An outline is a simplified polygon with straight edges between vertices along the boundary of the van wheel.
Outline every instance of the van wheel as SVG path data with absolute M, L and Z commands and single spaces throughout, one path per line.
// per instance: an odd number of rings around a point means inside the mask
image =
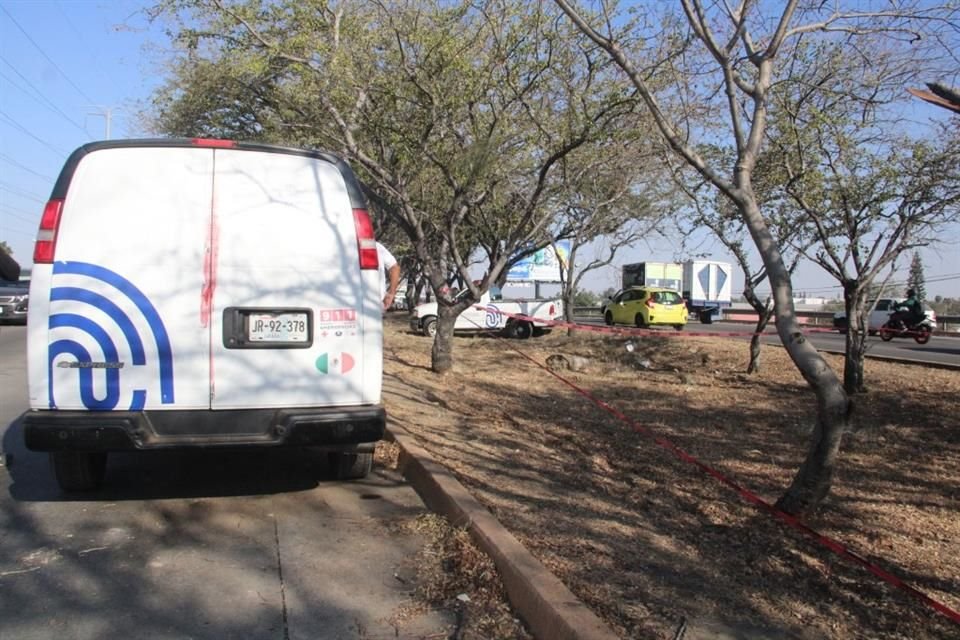
M 363 479 L 371 472 L 373 459 L 373 453 L 357 453 L 329 452 L 328 459 L 334 478 L 339 480 Z
M 100 487 L 105 476 L 107 452 L 58 451 L 50 453 L 50 461 L 57 481 L 62 490 L 66 492 L 76 492 L 91 491 Z
M 437 322 L 436 318 L 430 317 L 423 322 L 422 329 L 424 335 L 431 338 L 435 337 L 437 332 Z
M 533 333 L 533 327 L 531 323 L 522 321 L 511 324 L 508 332 L 511 337 L 518 339 L 527 339 L 531 337 Z

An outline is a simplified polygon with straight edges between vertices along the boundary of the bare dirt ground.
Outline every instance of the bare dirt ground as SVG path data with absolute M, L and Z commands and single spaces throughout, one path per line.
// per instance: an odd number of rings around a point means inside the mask
M 634 337 L 562 332 L 524 341 L 484 337 L 456 337 L 454 370 L 440 377 L 430 371 L 430 339 L 410 333 L 403 314 L 390 314 L 385 335 L 385 375 L 412 387 L 409 397 L 385 397 L 390 422 L 409 431 L 436 460 L 453 470 L 461 482 L 537 557 L 623 638 L 675 638 L 682 624 L 717 621 L 755 634 L 749 637 L 911 639 L 960 638 L 960 625 L 781 523 L 655 441 L 666 439 L 772 504 L 788 484 L 804 456 L 814 417 L 813 396 L 781 348 L 764 347 L 761 373 L 746 376 L 747 343 L 729 339 L 670 335 Z M 868 361 L 865 373 L 870 392 L 857 398 L 855 429 L 845 437 L 833 489 L 820 512 L 805 522 L 956 611 L 960 604 L 960 372 Z M 584 370 L 556 372 L 629 420 L 625 421 L 539 367 L 554 355 L 585 358 Z M 501 619 L 462 637 L 528 638 L 505 608 Z M 827 355 L 830 365 L 841 372 L 841 358 Z

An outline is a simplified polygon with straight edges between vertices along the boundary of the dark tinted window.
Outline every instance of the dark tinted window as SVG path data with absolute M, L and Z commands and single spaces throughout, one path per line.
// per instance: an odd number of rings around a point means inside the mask
M 670 291 L 664 291 L 662 292 L 655 292 L 653 295 L 654 302 L 667 305 L 679 304 L 682 301 L 680 296 L 676 292 Z

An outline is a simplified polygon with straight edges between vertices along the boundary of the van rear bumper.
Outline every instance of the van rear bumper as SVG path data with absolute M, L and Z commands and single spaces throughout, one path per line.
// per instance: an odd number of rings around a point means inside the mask
M 347 448 L 380 440 L 384 433 L 386 417 L 384 408 L 378 404 L 352 408 L 315 408 L 200 411 L 90 412 L 84 411 L 30 410 L 21 417 L 27 449 L 35 451 L 118 451 L 173 448 L 259 446 L 321 446 L 333 448 Z

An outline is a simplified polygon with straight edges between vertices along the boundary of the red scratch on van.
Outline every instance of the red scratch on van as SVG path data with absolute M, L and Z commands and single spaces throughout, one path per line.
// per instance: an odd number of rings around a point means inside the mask
M 201 326 L 205 328 L 209 326 L 217 275 L 219 240 L 219 228 L 216 216 L 215 202 L 213 202 L 212 212 L 210 220 L 209 235 L 204 260 L 204 282 L 201 293 L 201 305 L 200 314 Z

